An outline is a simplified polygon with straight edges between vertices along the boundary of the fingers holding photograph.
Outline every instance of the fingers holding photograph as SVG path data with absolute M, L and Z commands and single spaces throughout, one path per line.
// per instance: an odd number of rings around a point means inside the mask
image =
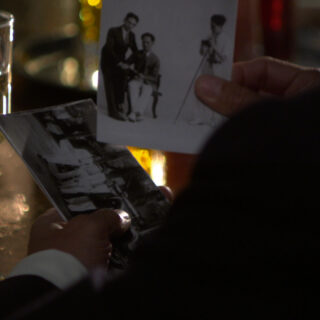
M 164 1 L 146 0 L 125 0 L 121 1 L 111 0 L 103 4 L 100 35 L 100 74 L 99 78 L 97 136 L 100 141 L 170 151 L 188 153 L 198 153 L 208 136 L 224 122 L 225 118 L 206 107 L 195 96 L 194 85 L 197 78 L 203 74 L 215 75 L 226 79 L 230 79 L 233 57 L 235 27 L 237 12 L 237 0 L 201 0 L 196 2 L 191 0 Z

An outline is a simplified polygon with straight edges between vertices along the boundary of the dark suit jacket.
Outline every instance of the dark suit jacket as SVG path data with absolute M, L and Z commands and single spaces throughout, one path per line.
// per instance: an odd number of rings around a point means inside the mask
M 129 39 L 128 44 L 124 41 L 122 27 L 111 28 L 108 32 L 106 42 L 102 50 L 101 57 L 101 64 L 103 72 L 107 68 L 115 68 L 118 63 L 125 61 L 125 56 L 129 48 L 134 52 L 138 51 L 137 50 L 137 46 L 134 33 L 130 31 L 129 34 Z
M 320 317 L 319 305 L 320 269 L 319 201 L 320 159 L 320 107 L 320 91 L 316 90 L 292 100 L 279 100 L 265 101 L 242 112 L 221 127 L 207 144 L 199 159 L 189 186 L 176 200 L 163 228 L 137 251 L 132 269 L 122 277 L 109 281 L 94 271 L 89 278 L 56 297 L 54 288 L 47 288 L 47 296 L 39 286 L 34 286 L 33 297 L 25 309 L 21 303 L 23 295 L 28 299 L 28 288 L 32 288 L 32 278 L 29 287 L 19 278 L 11 285 L 6 281 L 0 283 L 1 308 L 14 304 L 18 319 L 56 319 L 63 314 L 72 315 L 72 319 L 124 319 L 133 318 L 144 319 L 157 318 L 166 319 L 170 316 L 179 319 L 257 319 L 261 320 L 316 319 Z M 19 298 L 16 302 L 12 294 L 7 296 L 5 290 L 17 293 Z
M 134 53 L 127 59 L 126 63 L 130 65 L 133 64 L 134 66 L 134 70 L 138 73 L 143 74 L 147 79 L 145 82 L 152 85 L 155 90 L 159 74 L 160 66 L 160 61 L 158 57 L 152 52 L 149 53 L 149 55 L 145 55 L 144 51 L 142 50 L 141 50 Z

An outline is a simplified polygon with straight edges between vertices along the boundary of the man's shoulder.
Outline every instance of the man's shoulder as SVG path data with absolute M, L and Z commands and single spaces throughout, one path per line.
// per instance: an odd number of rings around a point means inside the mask
M 113 34 L 120 33 L 122 28 L 121 26 L 117 26 L 119 27 L 114 27 L 110 28 L 108 32 L 109 34 Z
M 153 52 L 151 52 L 149 56 L 149 59 L 155 63 L 160 63 L 160 60 L 158 56 Z

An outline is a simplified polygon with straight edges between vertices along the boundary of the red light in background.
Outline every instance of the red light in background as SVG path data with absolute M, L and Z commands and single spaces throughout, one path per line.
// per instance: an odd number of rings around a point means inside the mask
M 263 30 L 263 36 L 265 55 L 269 55 L 281 59 L 288 59 L 291 57 L 293 44 L 293 16 L 294 0 L 260 0 L 260 8 Z
M 281 31 L 283 27 L 284 9 L 284 0 L 270 0 L 271 2 L 271 14 L 269 22 L 270 24 L 270 29 L 273 31 Z

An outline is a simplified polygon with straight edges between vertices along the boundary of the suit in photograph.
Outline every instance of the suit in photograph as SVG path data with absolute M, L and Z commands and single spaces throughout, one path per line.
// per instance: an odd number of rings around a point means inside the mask
M 124 99 L 126 87 L 126 72 L 118 64 L 125 61 L 126 55 L 130 49 L 133 53 L 138 51 L 134 33 L 131 31 L 125 33 L 122 26 L 119 27 L 111 28 L 108 32 L 105 45 L 103 46 L 101 54 L 101 69 L 104 81 L 105 90 L 107 101 L 109 116 L 119 118 L 123 110 L 119 110 L 119 106 L 124 103 Z

